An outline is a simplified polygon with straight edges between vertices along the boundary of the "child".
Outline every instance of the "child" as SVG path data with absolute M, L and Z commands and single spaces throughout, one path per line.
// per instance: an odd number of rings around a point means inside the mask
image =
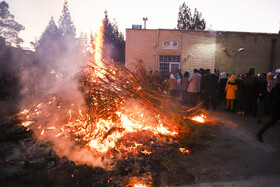
M 228 82 L 227 83 L 225 88 L 226 96 L 226 110 L 229 110 L 229 106 L 230 104 L 230 109 L 233 113 L 234 106 L 234 102 L 236 99 L 237 83 L 236 85 L 235 79 L 235 75 L 231 75 Z

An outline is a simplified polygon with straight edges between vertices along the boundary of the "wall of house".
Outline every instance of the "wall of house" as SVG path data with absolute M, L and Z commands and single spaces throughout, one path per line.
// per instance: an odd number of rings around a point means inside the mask
M 271 52 L 273 51 L 271 58 L 272 62 L 272 69 L 270 69 L 274 72 L 275 70 L 280 68 L 280 36 L 279 34 L 277 35 L 272 36 L 271 45 L 272 46 L 273 46 L 272 43 L 273 43 L 272 41 L 274 40 L 274 47 L 272 47 L 272 51 Z
M 126 46 L 125 65 L 129 70 L 134 70 L 138 62 L 142 63 L 142 64 L 148 71 L 152 70 L 153 71 L 157 70 L 156 58 L 157 58 L 156 52 L 156 48 L 155 44 L 157 43 L 157 30 L 152 30 L 142 29 L 144 30 L 136 29 L 127 29 L 126 32 Z
M 183 45 L 182 50 L 181 66 L 183 71 L 186 71 L 193 72 L 193 69 L 198 69 L 200 68 L 209 69 L 213 72 L 215 68 L 215 61 L 216 39 L 216 34 L 212 32 L 196 31 L 181 31 L 183 38 L 182 36 L 182 41 Z
M 249 68 L 254 67 L 257 73 L 267 72 L 272 70 L 274 71 L 279 64 L 280 50 L 279 52 L 280 43 L 279 39 L 279 35 L 273 34 L 248 33 L 234 32 L 218 32 L 216 39 L 216 57 L 215 67 L 221 71 L 230 72 L 230 74 L 233 70 L 237 73 L 244 72 L 248 72 Z M 272 40 L 274 39 L 279 41 L 276 41 L 273 48 Z M 237 51 L 241 48 L 245 49 L 239 52 Z M 272 50 L 274 51 L 272 55 Z
M 165 29 L 149 30 L 145 29 L 141 30 L 131 29 L 126 29 L 126 59 L 125 66 L 132 70 L 139 60 L 149 72 L 150 70 L 154 71 L 159 69 L 159 55 L 164 55 L 181 56 L 181 67 L 182 71 L 191 71 L 195 68 L 200 68 L 209 69 L 213 72 L 215 68 L 223 72 L 234 73 L 248 72 L 249 68 L 254 67 L 257 73 L 273 71 L 280 67 L 280 36 L 277 34 L 253 33 L 243 32 L 222 32 L 179 30 Z M 163 49 L 163 43 L 167 41 L 172 42 L 178 42 L 178 49 Z M 244 49 L 239 52 L 237 51 L 242 48 Z

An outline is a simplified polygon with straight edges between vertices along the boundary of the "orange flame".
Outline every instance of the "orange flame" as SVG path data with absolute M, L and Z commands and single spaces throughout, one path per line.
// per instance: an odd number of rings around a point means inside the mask
M 134 184 L 134 187 L 147 187 L 147 185 L 145 184 Z
M 202 114 L 200 115 L 198 115 L 191 118 L 191 120 L 201 123 L 205 123 L 206 121 L 206 116 Z
M 103 76 L 103 68 L 104 68 L 102 60 L 103 43 L 104 41 L 104 25 L 102 24 L 99 28 L 98 32 L 95 34 L 94 41 L 92 41 L 92 46 L 94 50 L 93 57 L 94 62 L 98 64 L 99 67 L 96 67 L 96 71 L 94 72 L 98 75 L 96 76 L 102 78 Z
M 184 153 L 185 154 L 189 154 L 191 152 L 186 148 L 179 148 L 180 152 Z
M 125 186 L 141 187 L 152 187 L 152 180 L 151 176 L 147 173 L 143 174 L 145 175 L 139 176 L 134 176 L 129 178 L 128 180 L 128 184 Z

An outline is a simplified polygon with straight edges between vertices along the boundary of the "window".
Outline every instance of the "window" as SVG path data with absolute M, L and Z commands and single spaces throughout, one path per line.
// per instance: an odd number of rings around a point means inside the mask
M 180 56 L 166 56 L 160 55 L 160 62 L 180 62 Z
M 163 71 L 165 76 L 167 76 L 169 74 L 170 70 L 169 63 L 162 63 L 158 64 L 161 66 L 159 68 L 160 72 Z
M 171 72 L 175 72 L 179 70 L 180 68 L 180 62 L 181 56 L 170 56 L 160 55 L 159 58 L 159 70 L 160 72 L 163 71 L 165 76 L 169 76 L 170 71 Z

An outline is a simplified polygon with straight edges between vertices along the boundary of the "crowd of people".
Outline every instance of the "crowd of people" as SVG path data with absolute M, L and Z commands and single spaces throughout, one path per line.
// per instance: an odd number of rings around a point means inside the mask
M 175 72 L 170 72 L 170 78 L 165 79 L 162 71 L 159 75 L 157 71 L 154 74 L 154 79 L 158 81 L 162 85 L 163 89 L 173 97 L 182 97 L 182 104 L 193 107 L 200 103 L 207 110 L 216 110 L 217 107 L 223 107 L 228 112 L 234 112 L 241 115 L 256 117 L 258 123 L 263 123 L 263 116 L 270 116 L 270 120 L 257 134 L 257 139 L 262 142 L 263 140 L 263 133 L 270 127 L 275 124 L 280 116 L 280 110 L 277 109 L 280 107 L 280 95 L 279 91 L 280 83 L 280 69 L 277 69 L 275 73 L 271 72 L 259 74 L 255 74 L 255 69 L 251 67 L 247 73 L 232 74 L 216 71 L 212 74 L 209 69 L 204 69 L 194 69 L 192 73 L 188 72 L 182 73 L 181 71 Z
M 280 116 L 280 69 L 278 69 L 274 72 L 255 74 L 255 69 L 251 67 L 247 73 L 232 74 L 216 71 L 212 74 L 209 69 L 204 69 L 194 69 L 192 73 L 188 72 L 182 73 L 181 71 L 173 72 L 166 76 L 163 72 L 158 73 L 157 71 L 148 73 L 148 76 L 151 81 L 156 81 L 162 88 L 164 92 L 175 98 L 181 98 L 182 104 L 193 108 L 199 104 L 207 110 L 216 110 L 217 107 L 223 107 L 228 112 L 234 112 L 238 114 L 256 117 L 258 123 L 263 123 L 263 116 L 269 116 L 271 120 L 262 127 L 257 134 L 258 141 L 263 141 L 262 137 L 265 131 L 276 123 Z M 20 89 L 19 85 L 13 84 L 19 81 L 14 77 L 8 75 L 0 77 L 0 100 L 6 99 L 18 94 Z

